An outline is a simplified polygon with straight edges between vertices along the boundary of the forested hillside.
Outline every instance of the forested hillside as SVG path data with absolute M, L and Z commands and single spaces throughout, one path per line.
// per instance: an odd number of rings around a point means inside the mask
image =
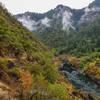
M 0 100 L 44 100 L 67 100 L 68 98 L 68 94 L 64 86 L 56 82 L 58 78 L 58 74 L 59 76 L 57 69 L 53 63 L 52 58 L 53 60 L 53 56 L 52 54 L 48 49 L 48 48 L 43 45 L 31 32 L 21 25 L 21 23 L 16 20 L 6 9 L 3 9 L 0 5 Z M 4 86 L 5 90 L 1 88 L 3 88 Z
M 61 52 L 64 52 L 69 53 L 73 55 L 79 56 L 79 57 L 81 56 L 88 55 L 94 52 L 100 52 L 100 18 L 98 18 L 90 24 L 89 25 L 85 24 L 84 24 L 79 27 L 78 28 L 76 32 L 75 31 L 71 33 L 68 37 L 68 39 L 66 43 L 67 43 L 65 47 L 64 51 Z
M 43 34 L 40 34 L 40 38 L 41 36 L 45 44 L 49 45 L 51 47 L 56 49 L 56 53 L 59 54 L 65 53 L 80 57 L 80 56 L 84 56 L 94 52 L 100 52 L 100 18 L 98 17 L 97 19 L 90 24 L 87 24 L 85 23 L 79 26 L 75 31 L 71 30 L 70 30 L 69 34 L 65 34 L 67 33 L 60 30 L 59 29 L 58 27 L 56 30 L 51 29 L 53 28 L 49 29 L 47 27 L 47 30 L 46 28 Z M 52 34 L 48 35 L 49 33 L 47 34 L 48 31 Z M 62 35 L 59 35 L 60 34 Z

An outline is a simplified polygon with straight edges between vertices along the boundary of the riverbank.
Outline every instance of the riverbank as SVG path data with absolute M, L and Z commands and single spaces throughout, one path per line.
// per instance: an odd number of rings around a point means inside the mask
M 84 91 L 86 91 L 86 94 L 90 95 L 88 94 L 90 94 L 94 97 L 97 97 L 93 95 L 96 94 L 98 96 L 100 96 L 100 88 L 97 82 L 90 77 L 87 73 L 83 73 L 83 72 L 80 68 L 80 60 L 82 59 L 74 57 L 65 55 L 60 55 L 62 56 L 57 57 L 55 61 L 55 65 L 56 64 L 59 66 L 61 66 L 62 63 L 67 63 L 71 64 L 68 66 L 67 64 L 64 68 L 66 69 L 62 70 L 62 71 L 66 77 L 68 81 L 70 81 L 76 88 L 75 92 L 76 91 L 83 91 L 81 94 L 84 95 Z M 87 99 L 84 100 L 97 100 L 95 99 L 88 99 L 88 97 L 87 95 Z M 79 93 L 74 92 L 76 93 L 74 94 L 79 94 Z M 92 93 L 89 93 L 90 92 L 92 91 Z M 63 67 L 64 66 L 60 67 L 63 68 Z M 75 77 L 74 78 L 74 79 L 71 78 Z M 79 82 L 79 84 L 76 83 Z M 69 67 L 72 66 L 71 68 Z M 65 71 L 66 70 L 68 71 Z M 72 70 L 74 71 L 71 71 Z M 79 76 L 81 77 L 78 77 Z M 76 77 L 78 78 L 75 78 Z M 84 80 L 85 79 L 87 80 Z

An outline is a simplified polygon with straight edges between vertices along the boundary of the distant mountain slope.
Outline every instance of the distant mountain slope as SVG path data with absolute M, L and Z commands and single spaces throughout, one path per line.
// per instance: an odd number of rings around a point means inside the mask
M 56 8 L 49 11 L 47 13 L 41 14 L 27 12 L 23 14 L 20 14 L 16 15 L 16 17 L 19 21 L 23 23 L 23 25 L 30 29 L 31 31 L 36 33 L 36 34 L 44 43 L 50 47 L 55 48 L 58 52 L 62 53 L 62 51 L 66 51 L 64 49 L 68 44 L 71 45 L 68 42 L 71 38 L 73 42 L 74 41 L 78 39 L 77 38 L 81 36 L 86 37 L 80 33 L 76 36 L 73 35 L 76 34 L 77 30 L 78 32 L 81 25 L 82 26 L 84 31 L 85 26 L 89 27 L 87 25 L 92 23 L 93 22 L 99 17 L 100 17 L 100 0 L 96 0 L 94 1 L 86 7 L 82 9 L 76 10 L 78 9 L 72 9 L 66 6 L 60 5 L 59 4 Z M 92 35 L 91 34 L 89 38 L 92 39 Z M 71 37 L 77 37 L 72 39 Z M 93 34 L 95 35 L 95 31 Z M 69 52 L 71 51 L 66 50 Z M 91 30 L 90 27 L 89 29 Z M 88 32 L 87 35 L 89 34 Z M 96 37 L 95 38 L 96 40 Z
M 65 28 L 68 28 L 72 26 L 71 23 L 72 13 L 72 9 L 71 9 L 68 7 L 61 5 L 58 6 L 54 9 L 49 11 L 46 13 L 42 14 L 27 12 L 23 14 L 20 14 L 16 15 L 16 18 L 23 23 L 23 25 L 27 27 L 32 31 L 33 31 L 44 28 L 47 27 L 45 28 L 49 27 L 52 27 L 54 20 L 56 23 L 55 27 L 56 26 L 60 24 L 62 26 L 61 28 L 65 30 L 67 29 Z M 65 23 L 66 20 L 68 23 Z M 31 21 L 31 25 L 30 23 Z
M 65 49 L 63 48 L 62 52 L 70 53 L 71 55 L 75 55 L 81 57 L 79 56 L 89 55 L 94 52 L 100 52 L 100 17 L 98 18 L 90 24 L 84 24 L 79 27 L 78 28 L 76 32 L 73 32 L 67 37 L 68 39 L 65 46 Z

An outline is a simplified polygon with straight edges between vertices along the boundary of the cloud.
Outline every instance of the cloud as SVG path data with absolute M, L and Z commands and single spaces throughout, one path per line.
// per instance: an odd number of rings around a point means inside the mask
M 19 21 L 22 22 L 25 27 L 26 27 L 31 31 L 37 30 L 36 29 L 37 22 L 35 22 L 35 21 L 30 19 L 30 16 L 27 16 L 27 17 L 23 15 L 23 16 L 18 18 Z
M 50 27 L 50 23 L 49 25 L 50 20 L 46 17 L 45 18 L 41 20 L 41 23 L 47 27 Z

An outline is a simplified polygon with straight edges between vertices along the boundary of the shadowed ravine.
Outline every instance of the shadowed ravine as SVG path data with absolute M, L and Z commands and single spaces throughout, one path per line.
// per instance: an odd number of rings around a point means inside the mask
M 62 67 L 59 67 L 59 70 L 63 72 L 69 81 L 78 89 L 82 89 L 87 92 L 90 92 L 96 94 L 99 98 L 100 96 L 100 86 L 98 85 L 92 80 L 88 77 L 82 72 L 76 69 L 71 65 L 73 64 L 66 64 L 68 63 L 64 64 L 63 63 Z

